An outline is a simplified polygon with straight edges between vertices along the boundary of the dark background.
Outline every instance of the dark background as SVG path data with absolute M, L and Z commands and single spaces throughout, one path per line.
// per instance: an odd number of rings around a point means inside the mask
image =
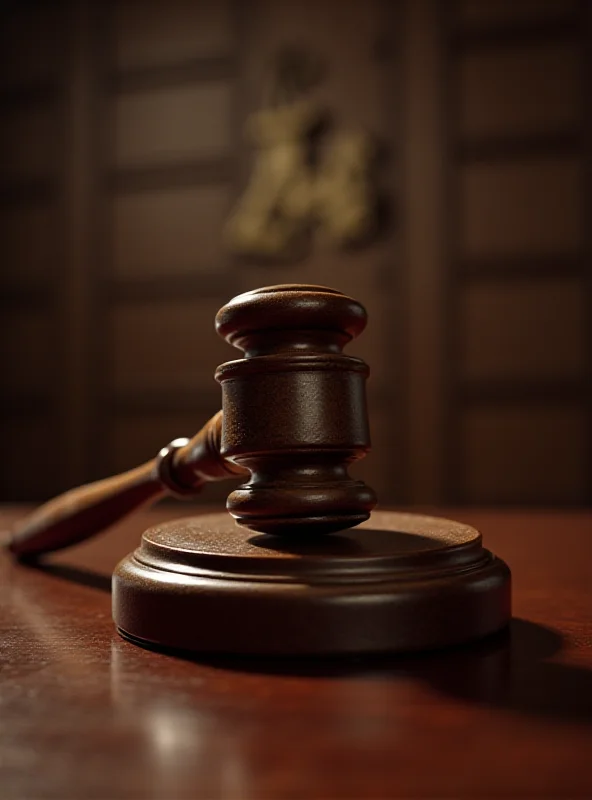
M 211 376 L 217 364 L 235 355 L 213 332 L 214 312 L 235 293 L 270 283 L 309 282 L 331 285 L 363 301 L 372 317 L 368 330 L 351 350 L 371 363 L 369 394 L 374 450 L 360 469 L 385 503 L 587 505 L 592 499 L 591 106 L 590 102 L 592 3 L 573 0 L 242 0 L 83 1 L 3 3 L 0 17 L 2 68 L 0 87 L 0 254 L 2 402 L 0 500 L 40 500 L 70 486 L 136 465 L 177 435 L 192 435 L 219 405 L 219 388 Z M 294 44 L 326 59 L 326 77 L 315 92 L 341 128 L 366 130 L 381 140 L 388 155 L 379 172 L 392 212 L 383 238 L 368 247 L 344 254 L 319 243 L 308 260 L 292 266 L 246 264 L 229 255 L 221 234 L 231 206 L 249 177 L 253 155 L 243 137 L 245 117 L 263 104 L 273 55 Z M 217 486 L 207 497 L 221 497 L 225 490 Z

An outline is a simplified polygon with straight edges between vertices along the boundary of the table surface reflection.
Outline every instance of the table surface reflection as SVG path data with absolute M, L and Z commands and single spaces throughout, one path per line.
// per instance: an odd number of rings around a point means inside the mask
M 139 648 L 121 639 L 113 629 L 110 611 L 110 574 L 117 561 L 137 544 L 142 530 L 154 523 L 195 512 L 186 505 L 168 506 L 137 514 L 98 539 L 53 556 L 43 568 L 26 567 L 0 555 L 0 782 L 2 800 L 91 798 L 228 799 L 331 798 L 488 797 L 584 798 L 592 795 L 592 513 L 468 511 L 442 512 L 480 528 L 487 545 L 511 565 L 514 584 L 514 619 L 510 631 L 470 646 L 412 656 L 346 661 L 264 661 L 237 659 L 183 659 Z M 0 512 L 0 527 L 5 529 L 27 509 L 5 506 Z

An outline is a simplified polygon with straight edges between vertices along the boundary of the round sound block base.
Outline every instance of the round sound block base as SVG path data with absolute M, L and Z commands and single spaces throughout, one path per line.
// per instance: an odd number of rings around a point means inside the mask
M 480 534 L 469 526 L 443 519 L 388 512 L 374 512 L 370 520 L 355 528 L 322 537 L 282 539 L 241 528 L 225 513 L 182 519 L 151 528 L 143 534 L 141 546 L 118 565 L 113 576 L 113 618 L 120 632 L 132 641 L 149 646 L 210 653 L 269 655 L 324 655 L 393 652 L 442 647 L 481 637 L 503 628 L 510 620 L 510 571 L 504 563 L 482 547 Z

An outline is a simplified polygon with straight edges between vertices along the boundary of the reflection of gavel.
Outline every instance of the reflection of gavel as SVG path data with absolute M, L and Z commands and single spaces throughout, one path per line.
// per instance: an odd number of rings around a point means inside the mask
M 40 507 L 12 536 L 11 550 L 20 557 L 30 557 L 69 545 L 92 536 L 140 506 L 167 494 L 195 495 L 205 482 L 251 473 L 250 482 L 230 495 L 227 508 L 240 523 L 259 531 L 279 533 L 298 531 L 317 532 L 349 527 L 366 519 L 375 502 L 371 489 L 347 476 L 347 463 L 361 457 L 369 446 L 364 390 L 367 368 L 363 361 L 341 354 L 341 347 L 362 331 L 367 321 L 362 305 L 335 291 L 320 287 L 287 285 L 242 294 L 220 310 L 216 322 L 219 333 L 245 352 L 245 358 L 222 365 L 216 375 L 223 388 L 224 425 L 221 412 L 215 415 L 191 441 L 177 439 L 162 450 L 156 459 L 126 473 L 73 490 Z

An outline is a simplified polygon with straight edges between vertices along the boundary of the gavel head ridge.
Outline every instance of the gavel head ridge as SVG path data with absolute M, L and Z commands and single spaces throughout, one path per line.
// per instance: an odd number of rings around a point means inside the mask
M 347 466 L 365 455 L 370 446 L 365 390 L 369 369 L 363 360 L 343 354 L 342 348 L 365 329 L 367 316 L 362 304 L 332 289 L 311 285 L 280 285 L 248 292 L 234 298 L 216 314 L 217 333 L 244 352 L 244 357 L 221 365 L 215 375 L 222 388 L 223 422 L 221 456 L 250 471 L 250 480 L 228 495 L 227 508 L 239 524 L 260 532 L 281 535 L 315 535 L 352 527 L 367 519 L 377 500 L 372 490 L 362 481 L 351 479 Z

